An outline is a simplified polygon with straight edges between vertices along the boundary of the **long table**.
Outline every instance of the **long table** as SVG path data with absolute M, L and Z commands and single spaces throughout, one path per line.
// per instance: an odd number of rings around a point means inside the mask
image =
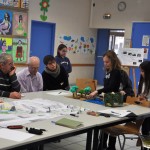
M 32 144 L 36 145 L 43 144 L 49 142 L 54 141 L 68 137 L 84 133 L 87 133 L 87 137 L 86 150 L 97 150 L 98 142 L 98 130 L 107 127 L 118 124 L 123 123 L 137 119 L 145 118 L 150 116 L 150 109 L 134 105 L 124 106 L 123 108 L 131 111 L 135 113 L 137 116 L 136 118 L 128 118 L 126 117 L 122 118 L 112 117 L 108 118 L 101 116 L 97 117 L 88 115 L 84 112 L 77 117 L 75 117 L 68 115 L 64 117 L 83 122 L 83 126 L 79 128 L 75 129 L 71 129 L 66 127 L 56 125 L 51 122 L 55 120 L 55 118 L 51 119 L 40 121 L 30 123 L 25 125 L 27 127 L 31 127 L 42 128 L 46 129 L 46 133 L 45 131 L 41 136 L 37 135 L 25 141 L 21 142 L 17 142 L 4 139 L 0 138 L 0 150 L 4 150 L 8 149 L 15 150 L 20 150 L 25 148 L 29 148 Z M 90 108 L 88 109 L 96 111 L 101 110 L 108 109 L 110 108 L 99 105 L 86 102 L 70 98 L 63 96 L 54 96 L 46 93 L 50 93 L 50 91 L 46 91 L 44 92 L 40 92 L 24 93 L 25 97 L 21 98 L 24 99 L 29 99 L 31 100 L 35 98 L 39 98 L 51 100 L 61 102 L 68 105 L 69 104 L 75 105 L 77 106 L 81 106 L 85 108 Z M 91 143 L 92 139 L 93 132 L 94 130 L 94 135 L 93 144 Z M 21 129 L 20 131 L 26 132 L 25 129 Z M 8 101 L 13 99 L 7 99 Z

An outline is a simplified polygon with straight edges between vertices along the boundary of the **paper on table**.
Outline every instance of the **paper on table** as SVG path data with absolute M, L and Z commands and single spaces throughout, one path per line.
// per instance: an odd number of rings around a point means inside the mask
M 105 110 L 97 111 L 100 113 L 110 114 L 110 115 L 118 117 L 124 117 L 130 114 L 132 112 L 127 110 L 111 109 L 107 109 Z
M 58 96 L 63 95 L 67 95 L 69 94 L 65 92 L 61 92 L 57 91 L 59 92 L 49 92 L 45 94 L 48 94 Z
M 19 131 L 17 131 L 9 129 L 0 129 L 0 138 L 2 138 L 14 141 L 19 142 L 26 140 L 29 138 L 33 137 L 35 135 L 27 133 Z
M 13 114 L 0 114 L 0 121 L 5 120 L 11 120 L 19 118 L 15 115 Z
M 16 119 L 16 120 L 2 121 L 0 123 L 1 128 L 2 127 L 6 127 L 12 125 L 23 125 L 31 122 L 31 121 L 23 119 Z

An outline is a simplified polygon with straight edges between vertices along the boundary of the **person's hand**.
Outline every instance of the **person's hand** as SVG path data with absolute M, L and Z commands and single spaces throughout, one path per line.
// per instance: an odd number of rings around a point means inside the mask
M 98 91 L 95 91 L 91 93 L 87 96 L 88 99 L 92 98 L 97 95 Z
M 0 103 L 3 103 L 5 101 L 1 100 L 0 99 Z
M 126 93 L 126 92 L 122 90 L 120 91 L 121 95 L 125 95 Z
M 15 65 L 14 67 L 13 65 L 14 69 L 9 72 L 9 76 L 12 76 L 14 73 L 15 75 L 16 69 Z
M 9 98 L 17 99 L 21 99 L 21 93 L 15 92 L 11 92 Z
M 138 98 L 140 101 L 147 100 L 147 98 L 143 95 L 142 94 L 138 96 Z

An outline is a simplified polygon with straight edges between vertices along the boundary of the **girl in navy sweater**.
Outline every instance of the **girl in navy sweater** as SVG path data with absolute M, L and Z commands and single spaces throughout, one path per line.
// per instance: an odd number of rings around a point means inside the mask
M 57 64 L 60 64 L 58 65 L 63 66 L 66 71 L 69 77 L 69 73 L 71 73 L 72 71 L 72 66 L 68 57 L 66 57 L 67 49 L 66 45 L 62 44 L 61 43 L 58 47 L 57 52 L 57 56 L 55 57 Z

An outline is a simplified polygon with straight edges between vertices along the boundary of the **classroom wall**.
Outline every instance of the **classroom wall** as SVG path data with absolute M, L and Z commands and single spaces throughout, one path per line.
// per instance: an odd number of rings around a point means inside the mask
M 120 29 L 125 29 L 125 38 L 131 38 L 132 26 L 132 22 L 135 21 L 149 21 L 150 19 L 150 10 L 149 8 L 150 4 L 150 0 L 124 0 L 126 3 L 126 10 L 122 12 L 119 12 L 117 7 L 120 0 L 91 0 L 93 4 L 94 3 L 95 3 L 95 7 L 94 8 L 91 4 L 90 24 L 90 27 L 95 28 L 101 28 Z M 103 19 L 104 12 L 105 13 L 111 13 L 111 19 Z
M 91 0 L 51 0 L 50 2 L 50 6 L 47 13 L 48 18 L 47 22 L 56 23 L 56 27 L 55 48 L 54 52 L 55 56 L 56 54 L 58 43 L 58 37 L 60 34 L 77 35 L 83 35 L 88 37 L 92 36 L 96 38 L 96 29 L 90 29 L 89 27 L 90 13 Z M 69 79 L 71 84 L 76 82 L 75 81 L 76 77 L 81 78 L 85 78 L 83 77 L 89 78 L 93 78 L 94 70 L 94 66 L 90 67 L 86 67 L 82 66 L 84 67 L 74 67 Z M 29 33 L 29 49 L 30 47 L 30 42 L 31 24 L 31 20 L 37 20 L 41 21 L 40 18 L 40 14 L 43 14 L 40 10 L 39 1 L 31 0 L 29 6 L 29 25 L 28 23 L 29 29 L 28 27 Z M 72 64 L 94 64 L 94 55 L 86 54 L 68 54 L 68 58 L 69 57 Z M 21 68 L 17 69 L 20 70 L 20 69 Z

